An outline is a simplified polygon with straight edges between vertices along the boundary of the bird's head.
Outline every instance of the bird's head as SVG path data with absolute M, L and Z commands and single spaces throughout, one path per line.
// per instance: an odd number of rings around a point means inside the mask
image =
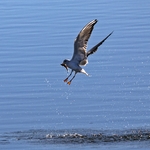
M 61 65 L 61 66 L 65 67 L 68 72 L 68 68 L 67 63 L 70 61 L 66 59 L 65 59 Z

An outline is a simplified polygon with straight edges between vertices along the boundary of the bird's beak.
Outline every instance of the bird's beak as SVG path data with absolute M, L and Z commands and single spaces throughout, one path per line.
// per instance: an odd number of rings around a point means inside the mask
M 61 66 L 65 67 L 68 72 L 68 69 L 67 65 L 62 63 Z

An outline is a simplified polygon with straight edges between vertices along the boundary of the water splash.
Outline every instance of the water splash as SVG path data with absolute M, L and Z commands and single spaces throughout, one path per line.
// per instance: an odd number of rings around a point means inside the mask
M 92 143 L 90 144 L 99 143 L 97 144 L 104 143 L 123 142 L 141 141 L 146 141 L 150 140 L 150 130 L 136 129 L 122 131 L 118 130 L 107 131 L 99 130 L 90 130 L 79 129 L 75 130 L 32 130 L 21 132 L 22 131 L 10 133 L 6 133 L 0 137 L 0 144 L 5 143 L 3 142 L 7 143 L 15 141 L 20 141 L 20 140 L 28 142 L 36 142 L 46 144 L 73 144 Z

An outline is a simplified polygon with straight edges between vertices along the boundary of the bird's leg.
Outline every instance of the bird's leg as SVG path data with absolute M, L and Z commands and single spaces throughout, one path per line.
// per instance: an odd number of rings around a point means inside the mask
M 72 81 L 75 77 L 77 73 L 76 71 L 74 75 L 72 78 L 69 82 L 66 83 L 69 85 L 70 85 Z
M 67 82 L 69 77 L 72 75 L 73 70 L 72 70 L 68 77 L 63 81 L 66 82 Z

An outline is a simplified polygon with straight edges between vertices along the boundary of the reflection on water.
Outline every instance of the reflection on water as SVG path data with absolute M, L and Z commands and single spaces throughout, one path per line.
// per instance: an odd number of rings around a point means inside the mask
M 108 142 L 108 143 L 128 141 L 128 142 L 137 141 L 146 141 L 150 140 L 150 130 L 148 129 L 135 129 L 120 131 L 122 130 L 110 130 L 112 131 L 106 130 L 91 130 L 78 129 L 74 130 L 38 130 L 20 131 L 11 133 L 7 133 L 1 136 L 0 139 L 0 144 L 6 144 L 14 141 L 16 142 L 21 140 L 22 141 L 37 143 L 36 142 L 43 144 L 72 144 L 91 143 L 103 143 Z

